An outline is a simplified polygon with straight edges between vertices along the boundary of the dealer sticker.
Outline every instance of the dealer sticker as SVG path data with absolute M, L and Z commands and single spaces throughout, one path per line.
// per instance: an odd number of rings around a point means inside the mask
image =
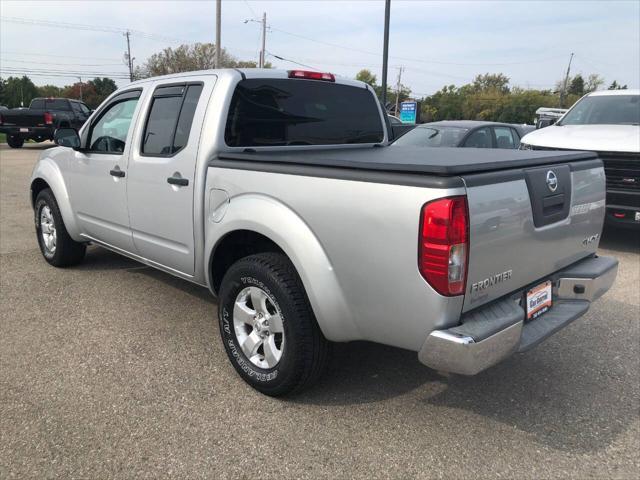
M 527 312 L 527 319 L 530 320 L 535 319 L 549 310 L 552 304 L 552 281 L 547 281 L 539 285 L 528 291 L 526 296 Z

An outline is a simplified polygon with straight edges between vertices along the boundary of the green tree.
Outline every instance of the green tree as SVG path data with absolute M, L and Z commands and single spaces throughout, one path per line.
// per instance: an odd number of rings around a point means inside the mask
M 568 88 L 568 93 L 574 95 L 583 96 L 585 89 L 585 83 L 583 78 L 581 74 L 577 74 L 579 75 L 574 76 Z
M 238 68 L 258 68 L 258 63 L 255 61 L 237 61 L 235 67 Z M 271 62 L 266 61 L 263 67 L 269 69 L 274 68 Z
M 361 69 L 356 75 L 355 79 L 366 83 L 373 87 L 377 87 L 377 77 L 370 70 L 366 69 Z
M 63 88 L 53 85 L 44 85 L 37 87 L 38 95 L 40 97 L 61 97 L 62 95 Z
M 482 75 L 477 75 L 473 82 L 472 87 L 475 92 L 496 92 L 505 94 L 509 92 L 509 83 L 510 79 L 502 73 L 493 74 L 487 73 Z
M 117 90 L 117 86 L 114 80 L 110 78 L 106 77 L 101 78 L 97 77 L 92 80 L 86 82 L 94 87 L 96 94 L 104 100 L 104 99 Z
M 144 78 L 175 73 L 211 69 L 215 68 L 215 56 L 216 48 L 214 44 L 210 43 L 196 43 L 194 44 L 184 44 L 174 49 L 170 47 L 163 50 L 150 56 L 144 64 L 136 69 L 136 78 Z M 224 49 L 221 50 L 221 68 L 231 68 L 237 66 L 237 60 Z
M 0 99 L 0 103 L 9 107 L 12 108 L 23 106 L 27 107 L 32 99 L 38 96 L 38 90 L 34 83 L 26 76 L 20 77 L 9 77 L 4 81 Z
M 598 88 L 604 84 L 604 79 L 600 75 L 596 74 L 590 74 L 588 77 L 585 88 L 585 93 L 589 93 L 598 90 Z
M 626 84 L 624 85 L 618 84 L 616 80 L 614 80 L 610 85 L 608 88 L 608 90 L 625 90 L 628 88 Z

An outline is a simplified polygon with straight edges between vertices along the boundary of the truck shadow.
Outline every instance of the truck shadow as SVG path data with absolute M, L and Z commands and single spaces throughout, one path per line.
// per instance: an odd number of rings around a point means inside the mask
M 473 418 L 478 416 L 510 426 L 534 436 L 537 441 L 555 449 L 577 453 L 605 450 L 622 433 L 636 425 L 639 419 L 638 349 L 637 338 L 629 337 L 634 331 L 612 335 L 609 326 L 600 321 L 606 312 L 617 311 L 628 317 L 620 320 L 630 325 L 637 323 L 633 310 L 605 297 L 600 300 L 599 314 L 590 314 L 528 353 L 513 356 L 502 363 L 474 377 L 438 374 L 419 364 L 415 353 L 368 343 L 360 342 L 338 346 L 329 371 L 318 386 L 292 400 L 303 404 L 326 405 L 352 405 L 377 402 L 406 394 L 411 396 L 410 422 L 424 422 L 426 434 L 434 424 L 434 417 L 446 412 L 449 419 L 452 409 L 460 413 L 455 423 L 472 424 L 479 422 Z

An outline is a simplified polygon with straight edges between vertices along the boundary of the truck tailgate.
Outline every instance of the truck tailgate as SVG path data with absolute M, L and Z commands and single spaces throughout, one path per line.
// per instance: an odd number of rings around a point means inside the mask
M 44 114 L 44 110 L 37 110 L 24 109 L 20 110 L 6 110 L 1 112 L 3 120 L 3 126 L 32 127 L 45 125 Z
M 470 244 L 467 283 L 463 311 L 465 312 L 522 288 L 533 286 L 555 272 L 596 252 L 603 223 L 605 210 L 605 176 L 601 161 L 597 159 L 574 160 L 568 157 L 565 162 L 541 165 L 532 160 L 530 167 L 463 175 L 467 190 L 470 224 L 469 228 Z

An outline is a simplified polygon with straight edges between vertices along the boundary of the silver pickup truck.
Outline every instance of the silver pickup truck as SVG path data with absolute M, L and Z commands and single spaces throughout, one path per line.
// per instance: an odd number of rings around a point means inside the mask
M 80 130 L 60 129 L 55 133 L 58 147 L 44 151 L 34 169 L 30 185 L 38 243 L 47 263 L 61 268 L 82 262 L 88 242 L 99 245 L 209 289 L 218 299 L 219 332 L 231 362 L 243 380 L 263 393 L 276 396 L 300 390 L 317 379 L 327 361 L 331 343 L 366 340 L 416 351 L 421 362 L 437 370 L 473 375 L 514 353 L 527 350 L 585 313 L 593 302 L 610 288 L 617 274 L 617 259 L 596 256 L 605 210 L 605 179 L 601 161 L 593 153 L 403 147 L 387 147 L 394 135 L 370 86 L 319 72 L 229 69 L 174 75 L 135 82 L 117 91 L 96 110 Z

